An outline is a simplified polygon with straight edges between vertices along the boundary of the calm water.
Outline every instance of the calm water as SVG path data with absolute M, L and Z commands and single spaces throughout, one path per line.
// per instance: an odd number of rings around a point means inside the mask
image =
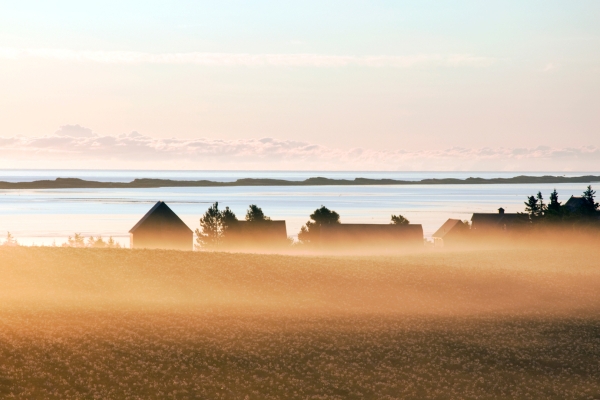
M 286 219 L 288 236 L 295 236 L 315 208 L 324 205 L 338 212 L 345 223 L 389 223 L 391 213 L 404 215 L 413 223 L 423 224 L 426 236 L 430 236 L 447 218 L 469 219 L 473 212 L 496 212 L 497 208 L 503 207 L 509 212 L 523 211 L 525 197 L 541 190 L 545 197 L 556 187 L 563 202 L 573 195 L 581 195 L 586 184 L 524 185 L 504 185 L 426 185 L 414 186 L 272 187 L 184 188 L 132 189 L 0 190 L 0 235 L 9 230 L 22 244 L 50 245 L 54 242 L 59 245 L 75 232 L 91 235 L 112 236 L 124 245 L 128 245 L 128 231 L 156 201 L 163 200 L 193 229 L 198 228 L 198 220 L 211 203 L 218 201 L 221 206 L 230 206 L 240 219 L 244 217 L 248 204 L 258 204 L 272 219 Z M 68 177 L 108 181 L 128 181 L 137 177 L 157 177 L 173 179 L 205 179 L 229 181 L 244 177 L 267 177 L 302 180 L 314 176 L 351 179 L 358 177 L 409 179 L 419 180 L 428 177 L 507 177 L 535 173 L 475 172 L 466 173 L 402 172 L 349 172 L 183 171 L 72 171 L 0 170 L 0 181 L 19 181 Z M 566 175 L 575 176 L 600 173 L 580 172 Z M 544 172 L 534 175 L 565 175 L 561 173 Z

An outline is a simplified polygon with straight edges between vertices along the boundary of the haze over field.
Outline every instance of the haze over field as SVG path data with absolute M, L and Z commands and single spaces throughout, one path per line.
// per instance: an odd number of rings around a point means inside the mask
M 312 399 L 381 398 L 397 399 L 502 397 L 564 399 L 600 396 L 599 336 L 600 318 L 598 247 L 543 248 L 520 248 L 418 253 L 384 257 L 293 256 L 155 251 L 31 248 L 0 249 L 0 396 L 22 398 L 207 398 L 242 399 L 308 398 Z
M 0 14 L 0 399 L 169 399 L 312 400 L 373 399 L 600 399 L 600 209 L 595 192 L 600 174 L 600 1 L 438 1 L 352 0 L 256 1 L 22 0 L 2 3 Z

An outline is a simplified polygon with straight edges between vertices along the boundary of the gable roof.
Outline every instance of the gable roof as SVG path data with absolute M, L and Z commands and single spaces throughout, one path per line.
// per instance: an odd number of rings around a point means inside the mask
M 572 211 L 576 211 L 580 208 L 584 206 L 586 202 L 584 198 L 582 197 L 571 196 L 568 201 L 564 204 L 564 208 L 565 207 Z
M 509 224 L 523 221 L 528 217 L 524 214 L 514 213 L 474 213 L 471 218 L 474 228 L 476 224 L 477 225 L 492 225 Z
M 461 220 L 457 219 L 449 219 L 431 236 L 433 237 L 442 238 L 448 233 L 458 224 L 462 224 Z
M 166 222 L 170 225 L 175 226 L 179 226 L 186 229 L 190 232 L 192 231 L 163 201 L 158 201 L 131 229 L 128 233 L 133 233 L 142 226 L 147 223 L 151 222 L 153 219 L 160 220 L 160 222 Z

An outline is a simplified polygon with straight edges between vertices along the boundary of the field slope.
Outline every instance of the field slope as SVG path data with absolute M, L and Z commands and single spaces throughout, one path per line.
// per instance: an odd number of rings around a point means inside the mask
M 600 398 L 600 249 L 572 247 L 560 249 L 526 249 L 432 252 L 384 257 L 298 256 L 101 249 L 26 248 L 0 249 L 0 398 L 186 398 L 261 399 L 292 398 L 304 399 L 543 398 Z

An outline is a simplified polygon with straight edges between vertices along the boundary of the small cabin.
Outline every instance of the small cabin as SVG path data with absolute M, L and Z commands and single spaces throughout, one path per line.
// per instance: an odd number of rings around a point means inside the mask
M 155 204 L 133 228 L 129 231 L 130 235 L 130 247 L 138 249 L 140 248 L 153 249 L 169 249 L 190 251 L 193 250 L 193 232 L 162 200 Z
M 465 240 L 467 236 L 469 227 L 467 223 L 463 223 L 460 219 L 449 219 L 431 236 L 434 242 L 434 246 L 438 247 L 442 247 L 445 245 L 450 245 Z
M 360 248 L 380 248 L 390 250 L 394 250 L 409 247 L 423 246 L 424 241 L 422 225 L 418 224 L 397 225 L 395 224 L 330 224 L 320 226 L 320 243 L 322 248 L 334 248 L 347 246 L 353 249 Z
M 564 205 L 563 207 L 569 211 L 574 213 L 579 211 L 585 207 L 586 205 L 586 200 L 582 197 L 575 196 L 571 196 L 568 200 Z

